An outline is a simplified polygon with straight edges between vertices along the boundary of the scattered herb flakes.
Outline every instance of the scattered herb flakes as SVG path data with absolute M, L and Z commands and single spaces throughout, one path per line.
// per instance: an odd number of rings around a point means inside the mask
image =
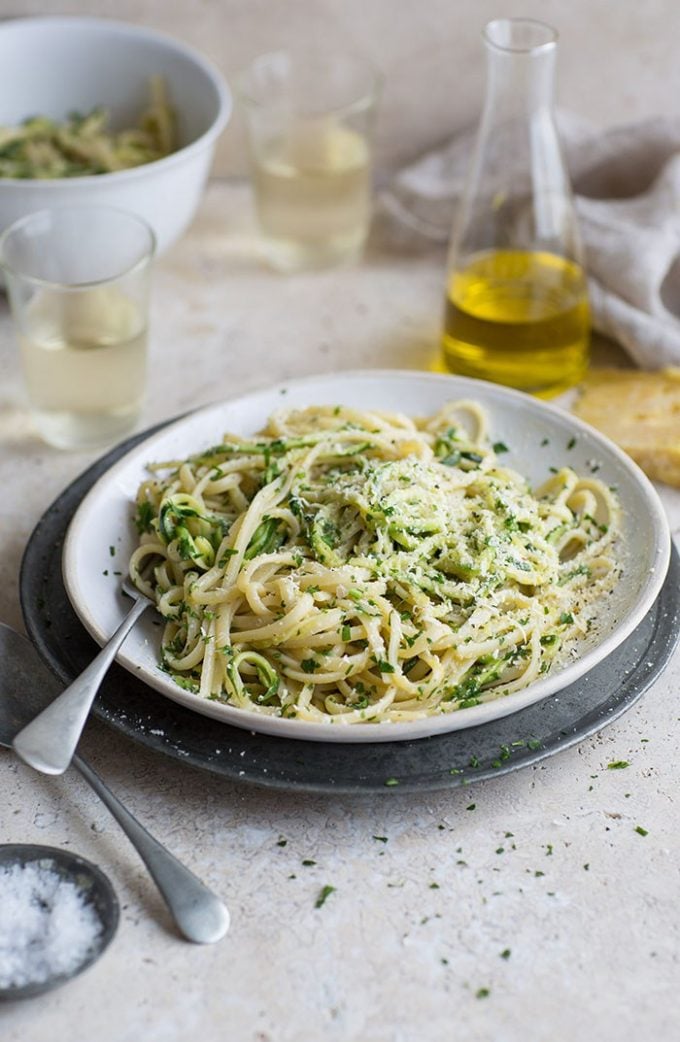
M 114 557 L 116 552 L 114 545 L 110 545 L 109 548 L 109 553 L 111 557 Z
M 139 533 L 151 531 L 152 523 L 155 517 L 155 512 L 151 503 L 145 500 L 137 506 L 137 512 L 134 521 L 136 527 Z
M 385 780 L 385 786 L 390 787 L 398 786 L 400 781 L 396 778 L 392 777 Z
M 490 989 L 487 987 L 480 987 L 477 991 L 475 995 L 476 999 L 482 999 L 490 997 Z
M 538 878 L 545 876 L 544 872 L 540 870 L 536 870 L 534 871 L 534 875 L 537 879 Z
M 330 895 L 337 890 L 335 887 L 327 884 L 323 886 L 316 899 L 314 907 L 317 909 L 322 907 Z
M 611 770 L 615 770 L 624 769 L 630 766 L 629 761 L 623 760 L 616 760 L 618 761 L 613 761 L 607 764 L 607 769 Z
M 470 803 L 466 808 L 467 811 L 474 811 L 476 808 L 476 803 Z
M 645 828 L 639 825 L 637 825 L 634 831 L 638 834 L 642 836 L 646 836 L 650 833 Z
M 549 443 L 549 439 L 548 437 L 544 437 L 540 443 L 541 447 L 547 446 Z
M 568 451 L 569 450 L 573 449 L 576 444 L 576 440 L 577 440 L 575 436 L 572 436 L 567 443 L 566 447 Z
M 496 848 L 495 853 L 498 855 L 502 854 L 505 852 L 505 848 L 501 846 L 501 847 Z
M 588 863 L 584 863 L 583 865 L 583 869 L 588 872 L 590 868 L 590 864 Z
M 546 856 L 552 856 L 553 854 L 553 846 L 551 843 L 547 843 L 549 844 L 546 844 Z
M 500 953 L 500 957 L 505 960 L 509 960 L 511 953 L 511 949 L 507 948 Z
M 498 441 L 493 444 L 493 450 L 497 455 L 509 452 L 508 446 L 502 441 Z
M 305 659 L 301 661 L 301 666 L 303 671 L 308 674 L 313 673 L 319 668 L 319 664 L 315 659 L 309 658 L 311 659 Z
M 376 841 L 384 843 L 388 843 L 388 837 L 384 836 L 374 835 L 371 837 Z
M 438 883 L 434 882 L 432 882 L 429 886 L 430 889 L 439 889 L 440 887 Z
M 315 866 L 317 864 L 315 860 L 309 859 L 303 859 L 301 863 L 305 867 Z
M 280 847 L 284 847 L 287 845 L 287 841 L 284 837 L 280 837 L 277 841 L 276 845 Z

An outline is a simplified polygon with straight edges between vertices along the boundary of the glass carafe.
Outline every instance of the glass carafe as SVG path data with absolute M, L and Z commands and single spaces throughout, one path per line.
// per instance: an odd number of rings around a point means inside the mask
M 490 22 L 483 33 L 488 62 L 487 94 L 466 187 L 453 228 L 448 267 L 443 344 L 445 365 L 452 372 L 497 382 L 545 396 L 558 393 L 581 380 L 588 363 L 589 310 L 578 230 L 568 177 L 553 116 L 553 91 L 557 33 L 542 23 L 525 19 L 503 19 Z

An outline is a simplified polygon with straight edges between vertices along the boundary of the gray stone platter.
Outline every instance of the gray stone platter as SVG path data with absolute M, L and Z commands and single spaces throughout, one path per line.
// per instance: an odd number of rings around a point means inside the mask
M 680 625 L 680 558 L 674 547 L 667 579 L 654 607 L 624 644 L 578 682 L 533 706 L 486 725 L 413 741 L 367 744 L 316 743 L 272 737 L 234 728 L 174 704 L 116 665 L 110 670 L 93 710 L 97 717 L 131 739 L 181 762 L 231 780 L 268 788 L 320 793 L 391 794 L 452 788 L 529 766 L 600 731 L 632 706 L 664 669 L 677 642 Z M 76 508 L 93 483 L 126 452 L 154 431 L 149 430 L 120 444 L 84 472 L 50 506 L 34 530 L 23 557 L 20 578 L 20 597 L 27 631 L 43 660 L 65 685 L 84 669 L 99 649 L 81 625 L 68 600 L 61 577 L 61 550 L 66 530 Z

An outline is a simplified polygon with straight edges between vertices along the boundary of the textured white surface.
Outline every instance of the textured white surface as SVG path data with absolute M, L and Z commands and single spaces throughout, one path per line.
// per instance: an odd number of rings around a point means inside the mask
M 680 963 L 678 760 L 680 658 L 677 654 L 667 671 L 636 707 L 603 734 L 532 769 L 458 792 L 407 797 L 392 788 L 379 798 L 330 800 L 261 793 L 214 780 L 133 745 L 94 722 L 88 726 L 82 750 L 131 809 L 226 900 L 232 913 L 232 930 L 218 946 L 199 948 L 178 940 L 140 862 L 102 806 L 73 772 L 55 779 L 38 776 L 0 749 L 0 835 L 7 841 L 32 841 L 70 847 L 101 865 L 111 877 L 123 905 L 120 932 L 101 962 L 60 991 L 0 1010 L 2 1042 L 140 1042 L 319 1042 L 551 1042 L 670 1039 L 677 1035 Z M 396 256 L 374 245 L 361 268 L 287 278 L 265 272 L 254 257 L 248 199 L 242 188 L 214 184 L 192 233 L 161 262 L 156 278 L 152 346 L 154 381 L 144 423 L 217 398 L 305 372 L 372 366 L 426 367 L 435 352 L 443 281 L 442 255 Z M 4 305 L 0 307 L 0 619 L 21 627 L 17 591 L 19 557 L 33 526 L 53 498 L 92 458 L 84 454 L 62 455 L 33 439 L 22 406 L 16 354 Z M 680 525 L 680 493 L 661 492 L 675 531 Z M 314 901 L 326 883 L 337 888 L 319 910 Z M 609 770 L 608 762 L 629 760 L 627 769 Z

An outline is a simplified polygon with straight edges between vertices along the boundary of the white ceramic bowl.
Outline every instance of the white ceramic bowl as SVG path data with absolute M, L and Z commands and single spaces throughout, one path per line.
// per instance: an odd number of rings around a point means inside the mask
M 183 233 L 195 213 L 208 175 L 216 140 L 230 117 L 232 102 L 228 87 L 216 69 L 197 52 L 178 41 L 155 31 L 119 22 L 93 18 L 55 17 L 10 20 L 0 25 L 0 125 L 16 125 L 28 116 L 40 114 L 62 121 L 71 111 L 87 112 L 98 104 L 110 110 L 113 128 L 134 126 L 148 99 L 148 79 L 155 74 L 163 77 L 178 118 L 179 149 L 166 158 L 128 170 L 98 175 L 49 180 L 0 178 L 0 231 L 27 213 L 63 205 L 100 203 L 137 213 L 153 227 L 161 253 Z

